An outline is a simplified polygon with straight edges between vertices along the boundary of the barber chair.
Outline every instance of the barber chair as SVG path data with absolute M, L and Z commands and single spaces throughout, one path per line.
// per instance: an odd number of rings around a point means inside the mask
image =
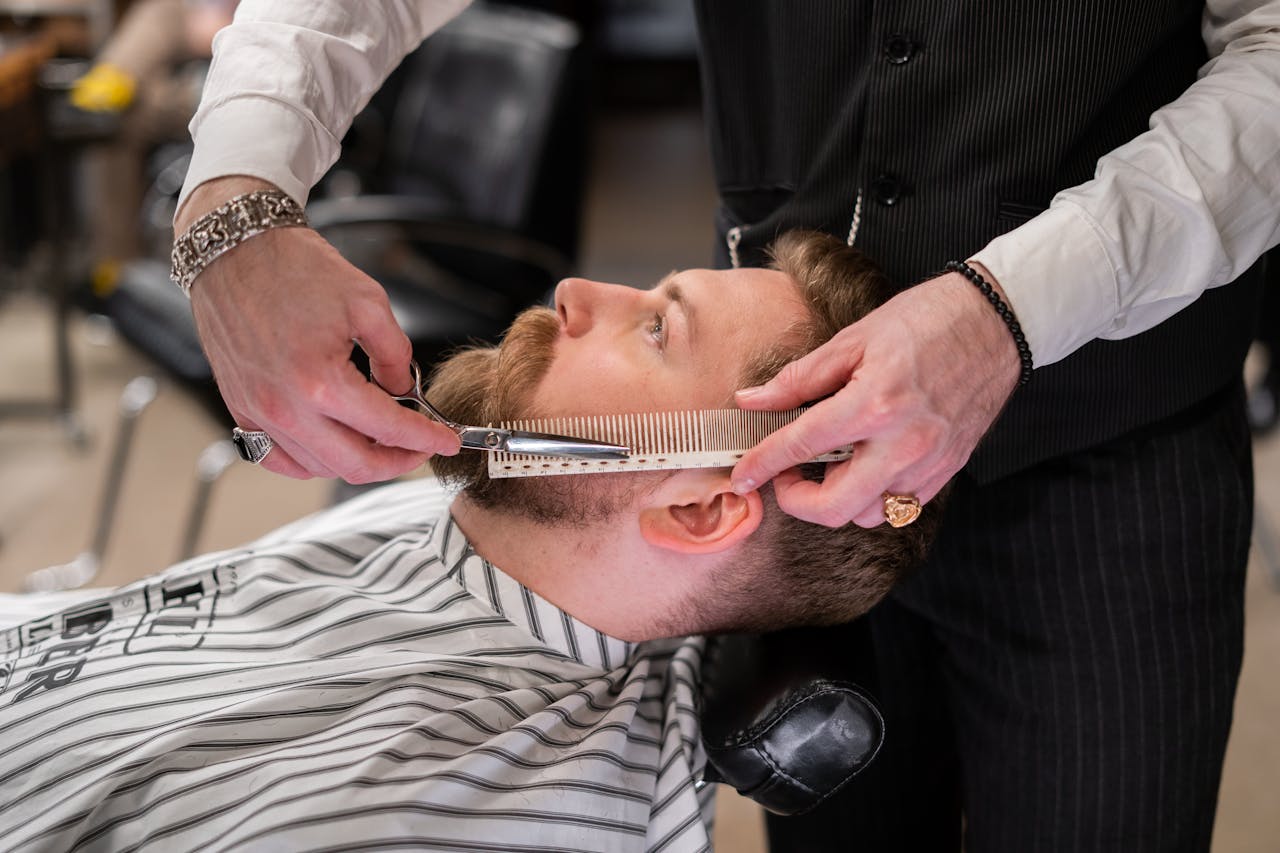
M 822 804 L 871 763 L 884 741 L 884 721 L 876 702 L 859 685 L 874 675 L 870 635 L 863 621 L 835 627 L 794 629 L 762 635 L 727 635 L 709 638 L 702 668 L 700 719 L 707 766 L 703 781 L 727 784 L 773 813 L 786 816 L 802 814 Z

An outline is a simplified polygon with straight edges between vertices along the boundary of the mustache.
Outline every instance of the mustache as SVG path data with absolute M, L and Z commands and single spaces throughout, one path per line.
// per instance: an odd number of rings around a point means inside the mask
M 555 310 L 540 305 L 521 311 L 506 333 L 497 351 L 497 363 L 494 377 L 495 387 L 491 389 L 495 402 L 497 419 L 537 416 L 532 410 L 531 399 L 534 391 L 544 378 L 555 357 L 555 346 L 561 331 L 560 318 Z
M 560 333 L 559 315 L 551 309 L 537 305 L 520 313 L 497 346 L 481 346 L 465 348 L 446 359 L 434 371 L 429 384 L 428 397 L 445 415 L 458 422 L 481 426 L 518 418 L 537 416 L 530 409 L 533 392 L 544 377 L 555 356 L 555 345 Z M 476 483 L 484 476 L 486 461 L 483 453 L 463 452 L 453 457 L 435 457 L 431 466 L 443 480 L 465 486 Z
M 562 326 L 555 310 L 538 306 L 521 312 L 498 346 L 470 347 L 448 358 L 432 375 L 428 396 L 447 416 L 467 424 L 484 425 L 507 420 L 541 416 L 532 406 L 532 396 L 553 361 Z M 487 453 L 464 451 L 452 457 L 438 456 L 430 460 L 434 473 L 447 485 L 465 490 L 467 497 L 477 505 L 529 518 L 543 524 L 579 528 L 610 518 L 631 503 L 636 489 L 651 481 L 635 473 L 592 474 L 590 478 L 577 477 L 490 479 L 487 475 Z
M 539 306 L 527 309 L 517 316 L 497 346 L 473 346 L 456 352 L 436 367 L 429 384 L 429 393 L 434 404 L 455 421 L 481 425 L 528 415 L 527 408 L 534 390 L 544 377 L 554 358 L 556 341 L 560 332 L 559 318 L 554 310 Z

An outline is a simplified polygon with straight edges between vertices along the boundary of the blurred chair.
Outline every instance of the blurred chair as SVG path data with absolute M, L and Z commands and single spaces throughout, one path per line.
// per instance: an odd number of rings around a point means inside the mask
M 361 194 L 317 200 L 307 209 L 313 225 L 353 263 L 382 284 L 421 364 L 427 364 L 461 343 L 496 340 L 520 309 L 545 298 L 556 282 L 570 271 L 577 249 L 586 155 L 586 89 L 580 34 L 572 22 L 544 12 L 479 2 L 431 38 L 402 64 L 395 105 L 386 128 L 386 155 L 373 171 L 359 180 Z
M 359 138 L 320 186 L 320 197 L 307 209 L 312 222 L 350 261 L 386 287 L 395 314 L 424 366 L 455 345 L 497 338 L 520 309 L 544 297 L 569 270 L 576 254 L 585 169 L 585 76 L 577 27 L 552 14 L 480 1 L 432 37 L 408 58 L 352 129 Z M 229 423 L 196 335 L 188 302 L 167 278 L 167 258 L 140 258 L 126 264 L 105 309 L 123 336 L 210 403 L 210 409 Z M 143 209 L 151 227 L 169 213 L 185 168 L 187 152 L 171 147 L 153 171 L 154 183 Z

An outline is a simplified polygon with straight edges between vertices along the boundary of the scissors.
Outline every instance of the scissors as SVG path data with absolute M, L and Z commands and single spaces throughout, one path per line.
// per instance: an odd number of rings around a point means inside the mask
M 421 407 L 429 417 L 454 431 L 460 438 L 462 448 L 494 452 L 502 452 L 583 459 L 625 459 L 631 454 L 629 447 L 582 438 L 535 432 L 463 425 L 446 417 L 427 400 L 423 391 L 421 370 L 416 361 L 410 361 L 410 369 L 414 384 L 411 390 L 404 395 L 389 394 L 394 400 L 411 402 Z

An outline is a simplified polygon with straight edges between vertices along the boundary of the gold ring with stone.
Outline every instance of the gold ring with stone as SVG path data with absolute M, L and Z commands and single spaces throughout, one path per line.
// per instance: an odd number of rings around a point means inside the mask
M 897 495 L 886 492 L 882 495 L 884 506 L 884 514 L 887 521 L 892 527 L 899 528 L 906 526 L 914 522 L 919 516 L 921 512 L 921 505 L 918 499 L 912 495 Z

